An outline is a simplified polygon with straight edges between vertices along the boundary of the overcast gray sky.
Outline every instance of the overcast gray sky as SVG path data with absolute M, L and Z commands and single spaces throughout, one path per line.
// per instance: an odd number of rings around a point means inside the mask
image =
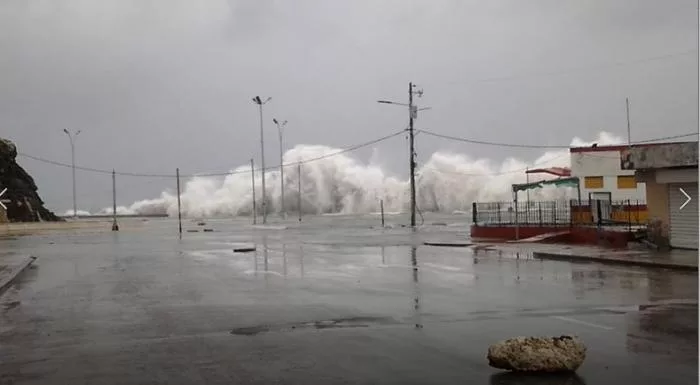
M 259 154 L 258 113 L 250 98 L 256 95 L 273 97 L 266 106 L 267 164 L 278 164 L 276 132 L 271 117 L 288 120 L 287 146 L 303 143 L 342 147 L 373 139 L 406 127 L 406 110 L 376 103 L 377 98 L 406 102 L 407 83 L 412 80 L 426 91 L 419 103 L 433 107 L 419 118 L 416 127 L 474 139 L 540 144 L 567 144 L 575 135 L 592 140 L 601 129 L 626 136 L 625 97 L 631 98 L 633 140 L 691 132 L 698 130 L 698 4 L 692 0 L 528 0 L 429 0 L 346 0 L 0 0 L 0 136 L 13 140 L 24 153 L 70 163 L 70 147 L 62 129 L 83 130 L 77 141 L 78 165 L 125 171 L 169 173 L 179 166 L 184 173 L 228 170 Z M 71 207 L 70 170 L 20 157 L 21 163 L 35 178 L 50 208 L 62 212 Z M 533 161 L 542 151 L 475 146 L 418 136 L 419 159 L 425 159 L 436 150 L 449 150 L 498 161 L 512 155 Z M 110 176 L 78 172 L 79 206 L 90 210 L 110 204 Z M 156 196 L 172 181 L 125 178 L 120 179 L 121 204 Z M 405 176 L 406 141 L 401 137 L 376 146 L 379 161 L 392 175 Z M 372 148 L 355 153 L 365 162 L 372 155 Z

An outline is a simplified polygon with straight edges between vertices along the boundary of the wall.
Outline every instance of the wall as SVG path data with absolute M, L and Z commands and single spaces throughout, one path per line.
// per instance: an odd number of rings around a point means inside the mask
M 654 181 L 646 182 L 647 196 L 647 205 L 648 217 L 650 221 L 659 220 L 664 226 L 662 232 L 662 236 L 668 237 L 669 207 L 668 185 L 666 184 L 657 183 Z
M 679 143 L 658 144 L 643 146 L 636 146 L 627 150 L 622 150 L 621 155 L 621 167 L 627 170 L 634 169 L 653 169 L 664 168 L 698 166 L 698 142 L 683 142 Z
M 547 227 L 534 226 L 530 227 L 522 227 L 518 228 L 518 238 L 521 240 L 541 235 L 559 233 L 559 235 L 549 239 L 542 243 L 575 244 L 582 244 L 606 246 L 616 248 L 624 248 L 633 237 L 630 233 L 622 231 L 613 231 L 599 230 L 594 227 Z M 515 226 L 480 226 L 472 225 L 470 231 L 471 240 L 511 241 L 516 239 L 516 230 Z
M 669 203 L 668 184 L 657 182 L 657 173 L 653 170 L 640 170 L 636 172 L 636 180 L 645 182 L 647 201 L 648 223 L 648 236 L 651 241 L 656 244 L 663 247 L 668 246 L 668 237 L 670 213 L 669 212 Z
M 620 163 L 620 150 L 616 150 L 609 151 L 571 152 L 570 156 L 571 170 L 572 175 L 581 178 L 581 200 L 587 200 L 590 192 L 611 192 L 612 200 L 628 200 L 644 202 L 646 197 L 645 187 L 643 183 L 638 184 L 636 189 L 617 189 L 617 176 L 624 175 L 633 176 L 635 174 L 634 170 L 622 170 Z M 603 176 L 604 182 L 604 187 L 600 189 L 585 189 L 584 176 Z

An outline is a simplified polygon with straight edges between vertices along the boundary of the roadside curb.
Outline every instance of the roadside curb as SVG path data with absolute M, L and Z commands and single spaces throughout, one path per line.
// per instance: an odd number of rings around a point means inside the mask
M 696 266 L 664 262 L 662 261 L 653 261 L 635 260 L 619 258 L 606 258 L 602 257 L 562 254 L 547 252 L 539 252 L 535 251 L 533 255 L 534 258 L 568 261 L 595 262 L 614 265 L 623 265 L 656 268 L 660 268 L 698 272 L 698 267 Z
M 4 278 L 0 282 L 0 295 L 3 294 L 6 289 L 13 283 L 16 278 L 34 262 L 37 258 L 33 256 L 28 256 L 15 268 Z

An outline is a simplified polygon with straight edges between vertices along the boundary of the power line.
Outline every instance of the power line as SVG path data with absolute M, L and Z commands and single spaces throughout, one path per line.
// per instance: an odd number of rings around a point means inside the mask
M 493 142 L 462 138 L 443 134 L 436 133 L 422 129 L 419 131 L 425 134 L 440 138 L 474 144 L 478 144 L 495 146 L 508 147 L 529 148 L 552 149 L 567 149 L 571 146 L 549 145 L 534 145 L 514 144 Z
M 564 157 L 570 154 L 566 153 L 554 157 L 540 162 L 535 163 L 527 167 L 519 169 L 499 172 L 478 174 L 474 173 L 468 173 L 457 171 L 452 171 L 442 170 L 432 167 L 424 166 L 420 169 L 426 169 L 444 173 L 466 176 L 496 176 L 510 174 L 519 173 L 525 171 L 534 167 L 546 164 Z
M 335 156 L 375 144 L 402 134 L 407 131 L 403 129 L 393 133 L 370 141 L 351 146 L 341 150 L 328 154 L 287 164 L 266 167 L 266 169 L 274 169 L 292 165 L 309 163 Z M 250 173 L 252 170 L 240 170 L 236 171 L 211 173 L 203 173 L 187 175 L 180 176 L 186 178 L 199 177 L 210 177 L 225 176 L 239 174 Z M 132 172 L 116 172 L 116 175 L 136 177 L 165 178 L 174 178 L 175 174 L 140 173 Z M 41 162 L 62 167 L 72 168 L 72 165 L 24 153 L 18 151 L 18 155 Z M 75 165 L 75 169 L 91 172 L 111 175 L 113 170 L 108 170 L 79 166 Z M 259 168 L 254 171 L 261 171 L 263 168 Z
M 523 148 L 546 149 L 569 149 L 576 146 L 566 145 L 536 145 L 520 144 L 497 142 L 479 140 L 463 138 L 437 133 L 425 130 L 418 130 L 422 133 L 436 137 L 473 144 L 496 146 L 500 147 Z M 641 144 L 675 139 L 692 136 L 697 136 L 698 132 L 684 134 L 664 137 L 663 137 L 634 142 L 631 144 Z

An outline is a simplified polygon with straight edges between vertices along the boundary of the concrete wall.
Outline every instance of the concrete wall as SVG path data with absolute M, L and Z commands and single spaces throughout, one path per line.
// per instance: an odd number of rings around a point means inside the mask
M 669 204 L 668 185 L 654 182 L 646 182 L 647 203 L 648 217 L 650 221 L 658 220 L 662 223 L 661 233 L 664 237 L 668 237 L 668 226 L 670 217 L 669 214 Z
M 646 197 L 645 187 L 643 183 L 638 184 L 636 189 L 617 189 L 617 176 L 631 176 L 635 175 L 635 170 L 622 170 L 620 166 L 620 150 L 614 150 L 612 151 L 572 152 L 570 155 L 571 170 L 572 176 L 579 177 L 581 181 L 581 195 L 583 200 L 587 200 L 590 192 L 610 192 L 613 200 L 620 200 L 645 201 Z M 604 187 L 600 189 L 585 189 L 585 176 L 602 176 L 604 180 Z
M 698 166 L 698 142 L 684 142 L 682 143 L 675 143 L 639 146 L 634 146 L 630 149 L 621 151 L 621 168 L 626 170 L 641 169 L 649 169 Z
M 647 232 L 649 239 L 654 243 L 664 248 L 668 246 L 669 242 L 669 234 L 670 216 L 668 184 L 657 180 L 659 176 L 657 172 L 665 170 L 638 170 L 636 173 L 637 180 L 645 183 L 646 189 L 648 217 L 648 227 Z

